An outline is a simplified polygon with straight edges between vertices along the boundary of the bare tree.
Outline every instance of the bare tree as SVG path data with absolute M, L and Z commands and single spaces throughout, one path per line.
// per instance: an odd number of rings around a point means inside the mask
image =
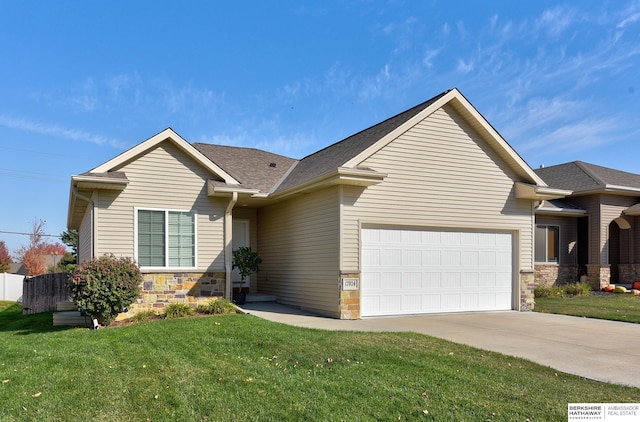
M 20 248 L 16 253 L 17 258 L 25 265 L 30 275 L 38 275 L 46 273 L 46 261 L 45 250 L 47 245 L 44 241 L 46 221 L 42 220 L 34 219 L 29 237 L 29 244 Z

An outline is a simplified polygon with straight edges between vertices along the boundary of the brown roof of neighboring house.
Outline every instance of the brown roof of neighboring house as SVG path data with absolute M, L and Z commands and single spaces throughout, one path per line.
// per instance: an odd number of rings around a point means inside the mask
M 264 193 L 268 193 L 282 178 L 296 162 L 295 159 L 253 148 L 248 148 L 197 143 L 192 143 L 194 147 L 214 163 L 222 168 L 245 187 L 258 189 Z
M 21 262 L 17 262 L 16 264 L 15 262 L 10 264 L 10 268 L 9 273 L 13 274 L 24 275 L 28 275 L 28 270 L 25 265 Z
M 547 167 L 537 169 L 533 170 L 549 185 L 556 188 L 571 190 L 576 194 L 582 192 L 602 190 L 613 187 L 634 190 L 640 189 L 640 175 L 613 169 L 580 161 L 573 161 L 573 162 Z

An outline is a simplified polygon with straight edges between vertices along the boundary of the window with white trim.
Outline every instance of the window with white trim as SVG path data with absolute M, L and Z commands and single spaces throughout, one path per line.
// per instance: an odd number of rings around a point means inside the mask
M 560 228 L 558 226 L 536 225 L 535 242 L 535 262 L 555 263 L 559 263 L 559 234 Z
M 175 268 L 194 268 L 196 264 L 196 212 L 182 211 L 137 209 L 137 259 L 140 267 Z

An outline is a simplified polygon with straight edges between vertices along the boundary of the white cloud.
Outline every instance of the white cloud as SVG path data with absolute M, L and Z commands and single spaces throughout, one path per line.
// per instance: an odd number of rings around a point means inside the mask
M 47 124 L 4 114 L 0 114 L 0 125 L 8 128 L 15 129 L 46 135 L 64 138 L 75 141 L 88 142 L 98 145 L 106 145 L 111 147 L 120 149 L 126 147 L 125 143 L 116 139 L 105 137 L 101 135 L 95 134 L 79 129 L 66 128 L 53 124 Z
M 391 79 L 390 66 L 389 64 L 385 64 L 374 77 L 366 79 L 362 82 L 361 88 L 359 92 L 359 97 L 364 100 L 368 100 L 380 96 L 388 85 Z
M 640 13 L 635 13 L 630 16 L 627 17 L 616 26 L 616 28 L 620 29 L 632 23 L 634 23 L 640 20 Z
M 551 155 L 555 153 L 566 152 L 570 152 L 576 156 L 582 151 L 592 149 L 600 146 L 618 141 L 612 134 L 619 130 L 619 122 L 612 118 L 603 118 L 601 119 L 582 119 L 562 125 L 546 133 L 537 134 L 536 136 L 525 143 L 521 144 L 518 148 L 521 152 L 526 152 L 532 150 L 543 150 L 545 155 Z
M 442 27 L 442 33 L 445 37 L 449 35 L 451 31 L 448 22 L 445 22 Z
M 457 70 L 462 73 L 468 73 L 474 70 L 474 64 L 472 60 L 466 62 L 462 59 L 458 59 L 457 62 Z
M 575 13 L 573 10 L 563 7 L 558 6 L 544 11 L 541 17 L 536 20 L 536 25 L 538 29 L 546 31 L 553 36 L 557 36 L 564 32 L 567 28 L 571 26 L 574 21 Z
M 433 67 L 433 59 L 434 59 L 439 55 L 440 51 L 439 49 L 427 49 L 423 57 L 422 62 L 426 67 L 431 68 Z

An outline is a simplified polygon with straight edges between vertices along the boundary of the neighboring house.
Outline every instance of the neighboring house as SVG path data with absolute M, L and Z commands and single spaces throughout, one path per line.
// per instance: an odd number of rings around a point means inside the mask
M 560 200 L 543 201 L 536 208 L 536 233 L 535 258 L 536 280 L 545 284 L 550 284 L 576 281 L 581 274 L 588 275 L 588 280 L 595 289 L 610 283 L 632 283 L 640 278 L 640 191 L 640 175 L 599 166 L 579 161 L 569 163 L 537 169 L 536 173 L 551 186 L 572 191 L 572 195 Z
M 492 310 L 528 310 L 533 306 L 534 270 L 534 204 L 570 195 L 570 190 L 550 188 L 509 145 L 456 88 L 299 160 L 254 149 L 189 143 L 169 128 L 84 174 L 72 177 L 67 228 L 79 230 L 79 261 L 109 253 L 134 257 L 145 276 L 138 308 L 161 307 L 176 301 L 193 302 L 213 296 L 229 296 L 237 276 L 231 269 L 232 250 L 246 244 L 259 252 L 263 260 L 260 272 L 248 281 L 249 291 L 275 295 L 278 301 L 338 318 L 351 319 L 369 316 Z
M 16 274 L 25 276 L 28 275 L 28 270 L 25 265 L 21 262 L 15 263 L 15 262 L 10 264 L 10 268 L 9 273 L 12 274 Z

